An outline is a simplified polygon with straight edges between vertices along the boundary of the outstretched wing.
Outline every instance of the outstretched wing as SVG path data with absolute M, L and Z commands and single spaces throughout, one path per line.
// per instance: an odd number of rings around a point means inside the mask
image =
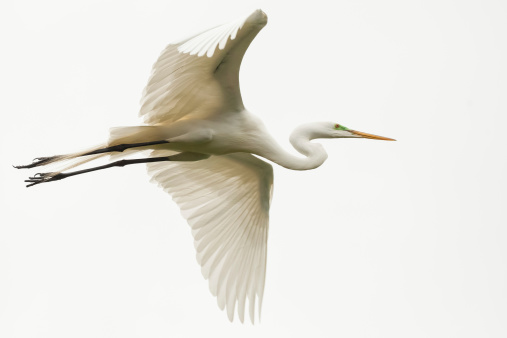
M 250 15 L 221 26 L 210 29 L 195 36 L 178 43 L 168 45 L 153 66 L 152 73 L 142 97 L 140 114 L 148 124 L 163 123 L 170 123 L 188 115 L 199 116 L 205 116 L 227 111 L 240 111 L 244 110 L 239 87 L 239 70 L 242 58 L 252 40 L 267 22 L 267 17 L 260 9 Z
M 235 153 L 221 156 L 212 156 L 205 160 L 194 162 L 169 162 L 148 164 L 148 171 L 154 181 L 166 191 L 170 193 L 191 227 L 198 260 L 205 278 L 209 280 L 210 291 L 217 297 L 218 305 L 223 310 L 226 306 L 229 319 L 233 320 L 236 303 L 239 318 L 243 323 L 246 300 L 248 296 L 250 319 L 254 322 L 255 303 L 257 298 L 259 317 L 265 280 L 269 210 L 273 184 L 273 173 L 272 166 L 252 155 L 243 153 Z M 152 153 L 152 157 L 167 156 L 167 151 L 157 150 Z

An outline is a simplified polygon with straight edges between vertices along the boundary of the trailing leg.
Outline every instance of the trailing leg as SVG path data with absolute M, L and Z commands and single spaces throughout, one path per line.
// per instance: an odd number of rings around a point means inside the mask
M 210 155 L 188 152 L 184 152 L 175 155 L 159 157 L 135 159 L 127 159 L 121 160 L 104 165 L 81 170 L 65 173 L 38 173 L 24 181 L 30 183 L 26 186 L 29 187 L 42 183 L 60 180 L 68 177 L 100 170 L 115 167 L 122 167 L 127 165 L 136 164 L 169 161 L 196 161 L 208 158 Z
M 68 159 L 78 157 L 91 155 L 100 154 L 111 152 L 122 152 L 127 149 L 131 148 L 162 144 L 169 143 L 169 141 L 163 140 L 158 141 L 148 142 L 125 144 L 121 144 L 109 147 L 101 148 L 94 150 L 76 154 L 70 155 L 59 155 L 48 157 L 43 157 L 35 158 L 32 163 L 27 165 L 13 166 L 14 168 L 21 169 L 26 169 L 45 165 L 51 163 L 59 161 L 64 159 Z

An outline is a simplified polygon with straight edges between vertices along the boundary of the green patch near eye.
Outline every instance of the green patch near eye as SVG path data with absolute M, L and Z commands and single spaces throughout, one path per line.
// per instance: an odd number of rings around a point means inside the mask
M 339 130 L 348 130 L 350 129 L 346 127 L 339 124 L 335 124 L 335 125 L 334 129 Z

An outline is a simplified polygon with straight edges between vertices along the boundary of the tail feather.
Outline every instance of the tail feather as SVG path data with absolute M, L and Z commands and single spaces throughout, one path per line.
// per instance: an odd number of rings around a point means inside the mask
M 111 146 L 122 144 L 138 143 L 145 142 L 156 141 L 164 139 L 161 128 L 157 126 L 128 126 L 126 127 L 116 127 L 110 128 L 110 135 L 108 145 Z

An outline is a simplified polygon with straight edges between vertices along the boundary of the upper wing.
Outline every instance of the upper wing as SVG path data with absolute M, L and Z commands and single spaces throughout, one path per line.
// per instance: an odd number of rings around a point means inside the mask
M 203 116 L 219 112 L 235 110 L 240 111 L 244 109 L 239 88 L 239 70 L 242 58 L 250 43 L 267 22 L 267 17 L 260 9 L 250 15 L 224 25 L 213 28 L 181 42 L 168 45 L 153 66 L 152 73 L 142 97 L 140 115 L 144 117 L 145 122 L 151 124 L 173 122 L 189 114 Z
M 255 299 L 258 298 L 259 317 L 265 280 L 269 209 L 273 184 L 273 173 L 272 166 L 252 155 L 243 153 L 235 153 L 221 156 L 212 156 L 208 159 L 195 162 L 164 162 L 148 164 L 148 171 L 154 181 L 172 195 L 192 229 L 198 262 L 201 266 L 204 277 L 208 279 L 211 292 L 217 297 L 218 305 L 223 310 L 226 305 L 228 317 L 232 322 L 236 301 L 239 318 L 243 323 L 246 297 L 249 301 L 250 319 L 254 322 Z M 166 151 L 158 150 L 153 152 L 152 157 L 167 156 Z

